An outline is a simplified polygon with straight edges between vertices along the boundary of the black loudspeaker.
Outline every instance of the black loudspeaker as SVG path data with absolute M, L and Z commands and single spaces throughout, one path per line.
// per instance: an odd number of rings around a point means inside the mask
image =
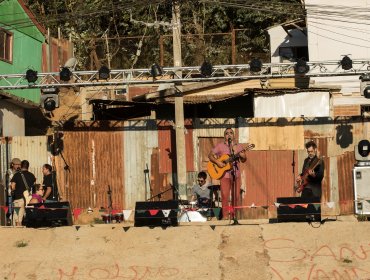
M 281 197 L 277 199 L 277 203 L 284 204 L 307 204 L 307 207 L 298 205 L 290 205 L 292 206 L 284 205 L 280 205 L 277 209 L 277 222 L 306 222 L 321 221 L 321 205 L 319 204 L 315 205 L 311 203 L 320 203 L 320 198 L 316 197 L 309 198 L 295 197 Z
M 26 215 L 24 221 L 24 225 L 27 227 L 37 228 L 42 227 L 73 226 L 71 211 L 69 202 L 51 202 L 49 203 L 44 203 L 32 204 L 32 206 L 26 208 Z
M 170 200 L 168 201 L 142 202 L 136 202 L 134 226 L 137 227 L 145 226 L 154 227 L 159 226 L 163 227 L 172 226 L 178 226 L 177 214 L 179 206 L 179 202 L 176 200 Z M 171 210 L 168 216 L 166 218 L 161 210 Z M 148 210 L 160 210 L 153 216 Z

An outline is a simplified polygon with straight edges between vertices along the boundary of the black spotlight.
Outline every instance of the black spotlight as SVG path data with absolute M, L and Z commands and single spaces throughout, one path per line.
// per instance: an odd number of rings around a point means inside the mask
M 209 77 L 211 76 L 213 71 L 213 67 L 211 63 L 207 61 L 204 61 L 202 65 L 201 66 L 200 71 L 202 76 L 205 77 Z
M 26 72 L 26 79 L 28 82 L 29 83 L 35 83 L 37 81 L 38 77 L 38 72 L 34 70 L 30 69 L 29 68 Z
M 370 99 L 370 84 L 368 87 L 367 85 L 364 89 L 363 93 L 365 98 Z
M 260 72 L 262 69 L 262 64 L 261 60 L 254 58 L 256 59 L 252 59 L 249 65 L 250 67 L 250 71 L 253 72 Z
M 352 63 L 351 57 L 350 59 L 347 55 L 343 57 L 340 63 L 343 70 L 349 70 L 353 68 Z
M 98 72 L 99 76 L 99 79 L 103 80 L 107 80 L 109 77 L 110 73 L 110 69 L 106 66 L 102 66 L 99 70 Z
M 300 74 L 306 74 L 310 69 L 310 67 L 308 66 L 306 61 L 302 59 L 298 59 L 297 61 L 294 70 L 295 68 L 295 73 Z
M 163 73 L 162 68 L 158 65 L 160 64 L 155 63 L 153 64 L 152 64 L 150 72 L 152 77 L 155 78 L 155 77 L 163 75 Z
M 359 140 L 358 147 L 358 153 L 363 157 L 367 157 L 369 155 L 370 151 L 370 142 L 367 140 L 361 140 L 360 142 Z
M 40 103 L 41 107 L 48 111 L 52 112 L 51 111 L 55 110 L 55 108 L 59 107 L 59 98 L 58 94 L 59 90 L 58 88 L 44 88 L 46 89 L 42 89 L 42 93 L 40 97 Z
M 48 111 L 54 111 L 57 106 L 57 102 L 54 97 L 47 97 L 44 102 L 44 109 Z
M 65 67 L 63 67 L 60 72 L 60 78 L 62 81 L 66 81 L 66 82 L 70 80 L 72 75 L 72 73 L 69 68 Z

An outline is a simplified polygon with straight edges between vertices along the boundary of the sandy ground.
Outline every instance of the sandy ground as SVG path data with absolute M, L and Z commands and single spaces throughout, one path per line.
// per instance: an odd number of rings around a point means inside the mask
M 255 280 L 270 279 L 370 279 L 370 222 L 358 222 L 352 217 L 343 217 L 336 221 L 326 222 L 325 224 L 291 223 L 283 223 L 269 224 L 267 220 L 250 221 L 239 221 L 242 225 L 230 226 L 228 221 L 211 221 L 204 223 L 183 223 L 176 227 L 161 228 L 133 227 L 132 223 L 87 225 L 38 229 L 1 227 L 0 232 L 1 239 L 0 248 L 0 279 L 149 279 L 251 279 Z

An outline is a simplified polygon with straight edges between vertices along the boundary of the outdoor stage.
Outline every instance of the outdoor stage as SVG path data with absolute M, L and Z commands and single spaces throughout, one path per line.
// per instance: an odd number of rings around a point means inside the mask
M 370 246 L 369 242 L 370 222 L 357 222 L 353 216 L 345 216 L 323 224 L 293 223 L 270 223 L 266 220 L 240 220 L 240 225 L 230 226 L 228 220 L 215 220 L 197 223 L 180 223 L 175 227 L 160 228 L 136 227 L 130 222 L 106 224 L 81 225 L 41 229 L 0 227 L 1 240 L 0 247 L 0 279 L 213 279 L 251 279 L 255 280 L 280 279 L 370 279 Z

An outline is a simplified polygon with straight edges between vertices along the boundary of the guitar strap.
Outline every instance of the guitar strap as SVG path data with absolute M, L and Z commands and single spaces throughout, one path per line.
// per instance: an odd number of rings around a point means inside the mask
M 22 179 L 27 191 L 30 192 L 30 189 L 24 175 L 22 172 L 20 172 L 22 177 Z

